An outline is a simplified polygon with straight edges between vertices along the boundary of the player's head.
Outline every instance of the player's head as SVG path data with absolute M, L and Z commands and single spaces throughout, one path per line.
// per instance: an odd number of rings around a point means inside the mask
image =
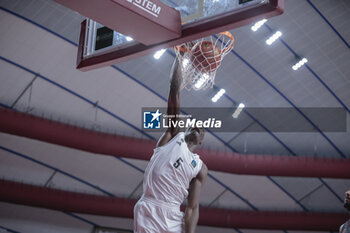
M 204 138 L 204 136 L 205 132 L 203 128 L 194 127 L 190 127 L 186 129 L 185 134 L 185 139 L 190 142 L 194 145 L 201 145 Z
M 349 190 L 345 193 L 344 206 L 345 208 L 350 211 L 350 190 Z

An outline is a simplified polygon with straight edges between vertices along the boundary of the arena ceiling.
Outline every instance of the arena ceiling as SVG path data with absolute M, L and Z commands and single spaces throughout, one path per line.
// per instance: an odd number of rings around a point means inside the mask
M 215 104 L 211 100 L 217 89 L 210 89 L 206 91 L 183 91 L 181 95 L 181 107 L 223 107 L 235 109 L 240 102 L 249 107 L 287 107 L 297 111 L 301 108 L 328 107 L 337 107 L 345 110 L 347 118 L 347 131 L 334 133 L 324 132 L 317 129 L 313 132 L 301 133 L 280 133 L 267 130 L 257 133 L 238 132 L 234 133 L 206 132 L 204 147 L 218 151 L 293 157 L 306 157 L 334 159 L 350 159 L 350 133 L 349 129 L 350 97 L 350 2 L 346 0 L 285 0 L 285 11 L 283 15 L 270 19 L 256 32 L 252 32 L 251 24 L 231 31 L 236 39 L 235 50 L 226 56 L 217 74 L 215 86 L 226 90 L 225 95 Z M 69 125 L 105 133 L 150 140 L 157 140 L 161 134 L 146 132 L 141 127 L 141 107 L 165 107 L 169 89 L 169 73 L 175 54 L 169 50 L 158 60 L 153 58 L 153 54 L 112 66 L 84 72 L 75 69 L 80 24 L 84 17 L 50 0 L 0 0 L 0 43 L 1 49 L 0 74 L 0 105 L 2 109 L 13 110 Z M 0 137 L 0 176 L 4 180 L 80 193 L 134 199 L 139 198 L 142 192 L 141 180 L 148 161 L 121 157 L 108 156 L 35 139 L 1 132 Z M 342 206 L 344 192 L 350 188 L 350 179 L 292 177 L 230 174 L 211 170 L 200 200 L 201 206 L 235 210 L 264 211 L 287 211 L 337 213 L 346 213 Z M 64 232 L 90 232 L 95 225 L 132 230 L 132 219 L 56 211 L 4 202 L 0 202 L 0 227 L 18 232 Z M 207 227 L 199 226 L 197 232 L 302 232 L 285 229 L 269 230 Z M 270 46 L 264 42 L 276 29 L 283 33 L 282 37 Z M 292 69 L 297 56 L 307 57 L 308 63 L 296 71 Z M 259 124 L 253 117 L 252 123 Z

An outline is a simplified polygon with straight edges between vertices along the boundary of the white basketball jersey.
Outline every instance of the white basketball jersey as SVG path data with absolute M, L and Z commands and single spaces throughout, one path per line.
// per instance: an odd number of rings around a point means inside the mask
M 192 179 L 197 176 L 202 166 L 202 162 L 197 154 L 192 153 L 188 148 L 184 138 L 184 133 L 180 132 L 166 144 L 160 147 L 154 148 L 154 153 L 146 169 L 143 184 L 143 190 L 144 196 L 171 204 L 181 205 L 185 198 L 187 197 L 189 185 Z

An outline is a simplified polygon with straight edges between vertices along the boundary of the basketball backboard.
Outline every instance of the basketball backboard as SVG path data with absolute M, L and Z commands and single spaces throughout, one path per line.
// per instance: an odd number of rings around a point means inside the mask
M 165 39 L 160 41 L 156 31 L 150 30 L 142 33 L 146 37 L 154 36 L 145 43 L 140 42 L 143 38 L 138 35 L 134 37 L 135 31 L 132 27 L 141 26 L 131 20 L 122 23 L 127 25 L 129 29 L 123 30 L 123 34 L 112 30 L 97 22 L 92 19 L 88 19 L 82 22 L 77 63 L 77 68 L 84 71 L 114 64 L 136 58 L 156 51 L 160 49 L 170 47 L 225 31 L 242 26 L 253 23 L 259 20 L 283 14 L 284 0 L 160 0 L 102 0 L 112 2 L 123 1 L 134 5 L 139 9 L 143 8 L 143 12 L 149 15 L 159 13 L 166 7 L 169 13 L 162 20 L 157 16 L 152 23 L 157 25 L 165 22 L 169 18 L 173 17 L 171 20 L 173 23 L 171 30 L 171 38 Z M 176 16 L 170 15 L 171 11 L 168 9 L 179 11 L 181 18 L 181 23 L 177 21 Z M 180 24 L 180 34 L 177 34 L 177 24 Z M 65 0 L 55 0 L 61 3 L 67 1 Z M 159 12 L 161 4 L 165 5 Z M 68 2 L 80 1 L 78 0 L 72 0 Z

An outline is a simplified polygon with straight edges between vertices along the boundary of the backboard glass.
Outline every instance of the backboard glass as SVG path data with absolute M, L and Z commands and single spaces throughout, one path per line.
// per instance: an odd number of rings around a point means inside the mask
M 77 68 L 84 71 L 114 64 L 136 58 L 156 51 L 160 49 L 174 46 L 186 42 L 198 39 L 249 24 L 253 23 L 263 18 L 267 18 L 283 14 L 284 0 L 161 0 L 162 3 L 179 11 L 181 16 L 181 36 L 168 40 L 146 45 L 132 39 L 132 35 L 122 34 L 112 30 L 93 20 L 88 19 L 82 23 L 77 63 Z M 140 4 L 146 7 L 150 0 L 124 0 L 136 4 Z M 150 35 L 154 32 L 149 31 Z

